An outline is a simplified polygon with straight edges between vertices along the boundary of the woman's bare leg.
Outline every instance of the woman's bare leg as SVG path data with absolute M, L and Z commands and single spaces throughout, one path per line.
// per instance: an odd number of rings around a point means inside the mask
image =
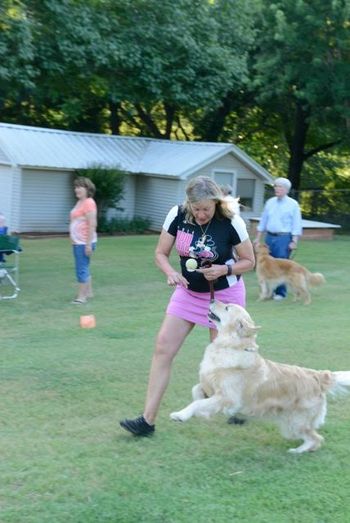
M 78 287 L 78 291 L 77 300 L 82 300 L 80 301 L 85 302 L 87 298 L 88 288 L 88 283 L 79 283 Z
M 193 328 L 193 324 L 187 321 L 171 315 L 166 315 L 157 336 L 156 345 L 152 360 L 150 372 L 144 412 L 144 418 L 151 426 L 154 422 L 163 396 L 169 382 L 172 362 L 187 336 Z

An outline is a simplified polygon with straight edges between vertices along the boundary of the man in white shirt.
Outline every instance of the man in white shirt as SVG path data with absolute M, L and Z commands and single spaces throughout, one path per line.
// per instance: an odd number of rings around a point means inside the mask
M 283 258 L 288 259 L 292 251 L 297 248 L 297 242 L 302 233 L 302 223 L 300 207 L 297 201 L 287 195 L 291 188 L 291 182 L 286 178 L 277 178 L 274 183 L 275 196 L 269 199 L 265 204 L 263 211 L 257 230 L 257 235 L 254 243 L 259 243 L 261 239 L 262 234 L 265 233 L 265 242 L 269 248 L 271 256 L 278 258 Z M 281 300 L 285 298 L 287 294 L 287 289 L 285 285 L 281 285 L 275 289 L 274 296 L 274 300 Z

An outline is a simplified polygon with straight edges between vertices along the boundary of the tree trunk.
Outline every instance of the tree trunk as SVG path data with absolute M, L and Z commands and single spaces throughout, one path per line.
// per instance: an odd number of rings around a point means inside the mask
M 136 103 L 135 106 L 136 109 L 139 117 L 146 126 L 148 129 L 151 136 L 158 139 L 164 139 L 165 137 L 160 131 L 150 114 L 145 111 L 140 103 Z
M 228 93 L 226 97 L 222 100 L 222 104 L 216 110 L 211 112 L 204 117 L 201 123 L 198 127 L 198 131 L 201 131 L 202 136 L 202 140 L 208 142 L 217 142 L 223 130 L 225 123 L 226 118 L 232 110 L 232 94 Z
M 303 165 L 305 158 L 305 147 L 308 129 L 309 127 L 308 118 L 310 114 L 310 107 L 304 108 L 301 102 L 296 102 L 296 109 L 293 133 L 291 142 L 289 146 L 290 150 L 290 157 L 288 169 L 288 177 L 292 184 L 292 186 L 295 191 L 299 190 Z
M 110 114 L 110 120 L 111 130 L 113 135 L 119 135 L 120 131 L 121 119 L 119 115 L 119 104 L 114 102 L 109 102 Z
M 165 112 L 166 116 L 166 125 L 165 138 L 170 140 L 172 131 L 175 114 L 175 110 L 174 106 L 165 102 L 164 105 Z

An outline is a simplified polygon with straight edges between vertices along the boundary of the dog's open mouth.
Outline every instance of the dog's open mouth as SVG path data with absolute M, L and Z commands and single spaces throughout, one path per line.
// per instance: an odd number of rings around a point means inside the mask
M 209 309 L 208 315 L 208 319 L 214 321 L 219 322 L 221 321 L 219 317 L 214 313 L 210 310 Z

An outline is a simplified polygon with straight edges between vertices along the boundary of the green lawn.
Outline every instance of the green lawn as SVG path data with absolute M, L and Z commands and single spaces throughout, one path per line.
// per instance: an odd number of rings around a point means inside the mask
M 240 427 L 228 425 L 224 416 L 218 416 L 209 421 L 194 419 L 185 424 L 176 424 L 169 419 L 169 413 L 189 403 L 192 385 L 197 382 L 198 366 L 208 339 L 207 330 L 197 327 L 187 341 L 175 363 L 171 383 L 162 404 L 155 437 L 148 439 L 135 439 L 119 428 L 119 420 L 126 416 L 136 416 L 141 412 L 154 340 L 171 290 L 152 261 L 157 236 L 101 237 L 93 263 L 95 297 L 86 307 L 69 304 L 75 293 L 73 266 L 69 242 L 66 238 L 22 240 L 23 252 L 20 258 L 20 295 L 16 300 L 0 302 L 1 362 L 1 401 L 0 523 L 224 523 L 234 521 L 246 523 L 348 523 L 350 519 L 350 397 L 330 398 L 327 422 L 321 432 L 327 440 L 319 452 L 299 456 L 289 455 L 286 450 L 294 443 L 284 440 L 273 425 L 252 421 Z M 291 298 L 283 302 L 257 302 L 258 290 L 255 272 L 245 276 L 249 312 L 262 328 L 258 337 L 261 353 L 267 358 L 321 369 L 350 370 L 350 237 L 337 237 L 333 242 L 301 241 L 296 259 L 311 270 L 323 272 L 328 283 L 312 292 L 313 302 L 309 307 L 293 303 Z M 89 330 L 79 328 L 80 314 L 96 315 L 97 328 Z

